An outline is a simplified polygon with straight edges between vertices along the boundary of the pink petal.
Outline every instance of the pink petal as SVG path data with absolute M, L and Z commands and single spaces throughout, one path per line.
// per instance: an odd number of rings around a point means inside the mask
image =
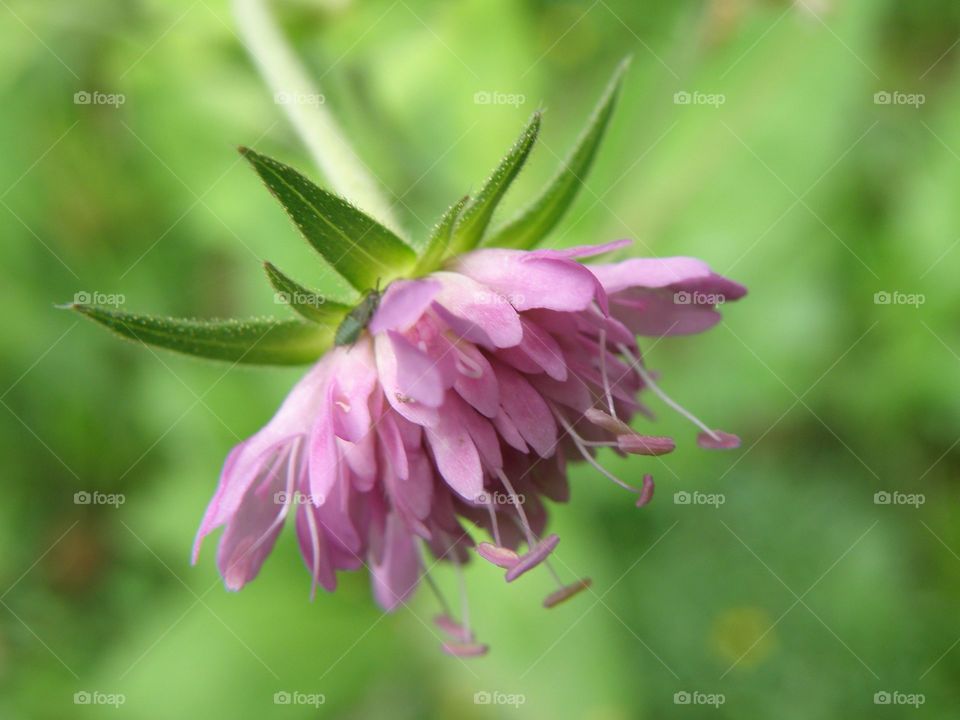
M 523 332 L 518 314 L 510 302 L 489 288 L 462 274 L 447 272 L 437 272 L 430 276 L 442 283 L 442 291 L 436 296 L 434 307 L 457 335 L 465 340 L 495 347 L 510 347 L 520 342 Z
M 479 412 L 487 417 L 495 417 L 499 411 L 499 387 L 493 370 L 485 356 L 474 345 L 462 341 L 452 352 L 458 353 L 456 363 L 458 373 L 454 385 L 455 391 Z
M 446 404 L 439 409 L 439 420 L 436 426 L 425 428 L 425 433 L 437 467 L 446 484 L 464 498 L 472 502 L 483 492 L 483 478 L 479 454 L 466 428 L 459 421 L 459 416 Z
M 413 537 L 404 526 L 402 520 L 394 513 L 389 513 L 386 518 L 386 526 L 384 532 L 382 554 L 377 558 L 373 558 L 370 564 L 375 600 L 388 612 L 393 611 L 408 599 L 419 582 L 421 568 L 419 556 Z
M 532 446 L 541 457 L 547 457 L 553 453 L 557 442 L 557 431 L 555 419 L 543 398 L 520 374 L 505 365 L 497 364 L 494 368 L 501 390 L 501 403 L 504 410 L 513 422 L 523 439 Z
M 390 330 L 405 331 L 415 323 L 427 310 L 441 288 L 440 282 L 426 279 L 424 280 L 397 280 L 391 283 L 382 297 L 378 308 L 368 326 L 370 333 L 377 334 Z
M 597 297 L 598 288 L 603 293 L 592 273 L 577 262 L 561 257 L 545 256 L 523 251 L 503 249 L 487 249 L 472 252 L 460 257 L 454 267 L 458 271 L 489 287 L 505 298 L 519 311 L 537 308 L 545 308 L 562 311 L 577 311 L 586 309 Z
M 236 513 L 229 521 L 219 544 L 217 554 L 217 564 L 227 589 L 236 591 L 255 578 L 274 545 L 287 513 L 289 496 L 277 494 L 283 493 L 286 486 L 286 474 L 280 462 L 275 462 L 267 476 L 257 485 L 251 487 Z
M 342 358 L 337 366 L 332 399 L 335 405 L 334 412 L 334 432 L 339 437 L 355 443 L 368 432 L 371 422 L 369 407 L 369 401 L 371 394 L 377 385 L 377 376 L 371 341 L 365 337 L 357 341 Z
M 415 400 L 405 392 L 400 380 L 400 364 L 396 351 L 397 346 L 389 334 L 376 335 L 374 342 L 378 373 L 385 397 L 392 408 L 405 418 L 419 425 L 432 425 L 437 423 L 437 411 L 435 407 L 426 405 Z M 408 362 L 404 370 L 404 382 L 418 381 L 415 390 L 420 390 L 420 383 L 414 367 L 429 367 L 429 359 L 421 353 L 417 356 L 418 350 L 405 342 L 408 358 Z M 430 399 L 435 399 L 431 385 L 435 382 L 440 385 L 439 374 L 434 374 L 433 378 L 424 384 L 423 390 L 428 392 Z M 421 375 L 425 372 L 430 375 L 431 369 L 421 370 Z M 398 343 L 402 348 L 405 343 Z

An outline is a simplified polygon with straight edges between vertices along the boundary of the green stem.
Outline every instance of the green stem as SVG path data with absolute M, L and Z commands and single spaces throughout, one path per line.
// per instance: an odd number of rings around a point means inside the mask
M 399 225 L 390 204 L 381 191 L 377 183 L 351 145 L 325 104 L 319 87 L 311 81 L 303 65 L 293 52 L 264 0 L 234 0 L 234 11 L 242 41 L 256 64 L 264 80 L 334 191 L 397 232 Z

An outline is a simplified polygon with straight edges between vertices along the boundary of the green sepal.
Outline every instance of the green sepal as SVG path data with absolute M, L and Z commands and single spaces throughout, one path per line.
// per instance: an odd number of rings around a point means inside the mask
M 351 309 L 351 306 L 330 300 L 323 294 L 308 289 L 286 275 L 271 263 L 265 262 L 264 267 L 270 282 L 275 291 L 275 301 L 287 304 L 293 310 L 306 319 L 334 329 Z
M 279 201 L 305 238 L 321 255 L 331 267 L 359 291 L 363 292 L 375 286 L 378 280 L 384 285 L 408 272 L 416 262 L 416 254 L 400 237 L 342 198 L 319 187 L 293 168 L 242 146 L 239 151 L 249 161 L 271 192 Z
M 423 252 L 418 261 L 415 271 L 417 275 L 428 273 L 440 266 L 450 246 L 452 232 L 458 217 L 469 200 L 469 196 L 464 196 L 446 211 L 433 229 Z
M 450 250 L 453 255 L 473 249 L 479 244 L 497 206 L 525 163 L 533 146 L 539 131 L 541 120 L 541 112 L 535 112 L 517 140 L 474 198 L 461 215 L 453 231 L 450 244 Z
M 605 91 L 572 150 L 542 194 L 510 221 L 493 231 L 484 241 L 484 245 L 525 249 L 533 248 L 553 229 L 574 201 L 592 164 L 613 112 L 629 59 L 625 59 L 617 67 Z
M 333 332 L 328 328 L 296 320 L 257 319 L 245 320 L 213 320 L 207 321 L 161 317 L 135 314 L 93 305 L 73 304 L 66 307 L 80 313 L 128 339 L 194 356 L 243 364 L 286 365 L 306 364 L 314 361 L 331 345 Z

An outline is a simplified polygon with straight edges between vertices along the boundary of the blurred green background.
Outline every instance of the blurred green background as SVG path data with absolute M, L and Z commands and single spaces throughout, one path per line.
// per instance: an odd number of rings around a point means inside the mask
M 958 432 L 960 425 L 960 6 L 952 0 L 724 0 L 555 2 L 390 0 L 280 3 L 282 21 L 363 155 L 390 193 L 409 230 L 420 236 L 446 206 L 485 177 L 534 108 L 546 107 L 542 142 L 507 201 L 506 213 L 537 191 L 569 147 L 616 62 L 627 53 L 634 58 L 606 144 L 580 198 L 551 240 L 559 245 L 635 237 L 634 254 L 697 256 L 751 288 L 747 300 L 724 309 L 725 322 L 702 337 L 665 339 L 648 353 L 667 390 L 709 422 L 744 437 L 743 449 L 726 454 L 697 451 L 692 430 L 654 400 L 661 432 L 677 435 L 681 449 L 661 463 L 603 457 L 627 479 L 655 471 L 658 496 L 643 510 L 591 470 L 574 469 L 572 504 L 552 508 L 564 574 L 592 576 L 595 590 L 547 613 L 538 606 L 551 585 L 544 572 L 507 587 L 496 569 L 474 563 L 468 575 L 475 623 L 490 656 L 465 663 L 443 656 L 424 623 L 436 609 L 423 589 L 408 609 L 384 618 L 373 603 L 364 574 L 342 575 L 339 591 L 308 603 L 309 582 L 289 531 L 255 582 L 238 595 L 225 592 L 215 571 L 213 542 L 191 568 L 189 546 L 227 450 L 267 421 L 301 370 L 234 369 L 126 344 L 55 306 L 81 292 L 123 295 L 127 309 L 203 317 L 279 313 L 258 261 L 269 259 L 302 279 L 321 283 L 325 271 L 233 148 L 245 143 L 318 175 L 242 48 L 227 0 L 106 1 L 3 0 L 0 4 L 0 197 L 3 326 L 1 408 L 4 496 L 0 509 L 0 717 L 545 718 L 955 717 L 960 695 Z M 320 708 L 274 704 L 277 691 L 324 695 Z M 77 691 L 124 695 L 120 708 L 75 704 Z M 75 504 L 75 492 L 123 493 L 122 506 Z M 722 506 L 677 504 L 678 491 L 723 494 Z M 123 94 L 123 105 L 75 104 L 80 91 Z M 477 102 L 478 92 L 523 96 L 511 104 Z M 874 501 L 877 492 L 900 493 L 890 505 Z M 710 693 L 724 695 L 720 707 L 701 704 Z

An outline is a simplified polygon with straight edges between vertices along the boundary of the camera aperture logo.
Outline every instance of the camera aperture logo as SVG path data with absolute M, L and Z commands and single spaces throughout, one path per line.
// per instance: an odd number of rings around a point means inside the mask
M 514 495 L 499 491 L 495 491 L 491 493 L 483 492 L 476 496 L 475 500 L 478 504 L 487 505 L 523 505 L 525 502 L 525 495 L 521 493 Z
M 918 508 L 925 503 L 925 495 L 920 493 L 905 493 L 898 491 L 879 491 L 874 494 L 873 502 L 877 505 L 894 505 L 898 506 L 905 505 Z
M 526 703 L 526 697 L 524 694 L 510 693 L 506 693 L 498 691 L 479 691 L 474 694 L 473 699 L 475 705 L 505 705 L 517 707 Z
M 274 294 L 274 300 L 275 304 L 308 306 L 317 307 L 324 305 L 326 302 L 326 298 L 323 294 L 297 291 L 294 292 L 280 291 Z
M 279 505 L 308 505 L 312 504 L 318 506 L 323 505 L 325 501 L 325 497 L 321 495 L 314 495 L 297 491 L 290 493 L 283 491 L 276 491 L 273 496 L 274 504 Z
M 926 302 L 925 294 L 917 293 L 908 293 L 896 291 L 879 291 L 874 294 L 874 304 L 879 305 L 903 305 L 912 306 L 917 309 Z
M 74 304 L 81 305 L 91 305 L 117 307 L 125 304 L 125 295 L 118 293 L 105 293 L 97 291 L 81 291 L 74 294 L 73 300 Z
M 905 693 L 898 691 L 879 691 L 874 694 L 873 701 L 875 705 L 886 705 L 909 706 L 917 708 L 925 703 L 925 695 L 921 693 Z
M 705 493 L 698 491 L 678 491 L 674 493 L 674 504 L 679 505 L 695 505 L 699 506 L 703 505 L 710 506 L 717 509 L 726 502 L 725 495 L 720 493 Z
M 76 705 L 103 705 L 118 708 L 126 702 L 126 696 L 122 693 L 107 693 L 99 691 L 88 691 L 84 690 L 75 692 L 73 696 L 73 703 Z
M 726 95 L 719 93 L 706 93 L 699 91 L 688 91 L 682 90 L 675 93 L 673 97 L 673 103 L 677 105 L 688 105 L 709 106 L 717 108 L 726 103 Z
M 673 302 L 677 305 L 712 306 L 725 304 L 726 300 L 725 296 L 720 293 L 706 293 L 698 291 L 691 292 L 687 291 L 678 291 L 673 294 Z
M 926 98 L 924 94 L 918 93 L 908 93 L 894 90 L 896 91 L 879 91 L 874 94 L 873 99 L 874 104 L 879 105 L 886 105 L 909 106 L 916 109 L 925 104 Z
M 277 691 L 272 698 L 275 705 L 308 706 L 318 708 L 326 702 L 326 696 L 322 693 L 309 693 L 298 691 Z
M 504 105 L 516 108 L 526 103 L 526 99 L 525 95 L 518 93 L 510 93 L 499 91 L 492 91 L 482 90 L 474 93 L 473 100 L 474 104 L 479 105 Z
M 281 91 L 274 94 L 274 102 L 278 105 L 296 105 L 316 107 L 325 104 L 325 95 L 318 93 L 302 93 L 286 91 Z
M 725 695 L 721 693 L 707 693 L 700 691 L 679 691 L 674 694 L 673 699 L 674 704 L 679 705 L 687 705 L 710 706 L 717 708 L 721 705 L 725 704 L 726 700 Z
M 125 495 L 121 493 L 105 493 L 97 491 L 90 492 L 86 491 L 79 491 L 74 494 L 74 504 L 79 505 L 108 505 L 117 508 L 125 503 Z
M 124 94 L 118 93 L 106 93 L 99 91 L 90 91 L 82 90 L 74 93 L 73 100 L 74 104 L 79 105 L 100 105 L 111 106 L 116 108 L 126 103 L 126 98 Z
M 490 291 L 482 290 L 472 293 L 473 302 L 478 305 L 492 305 L 496 306 L 503 305 L 509 305 L 516 306 L 523 305 L 526 301 L 525 295 L 518 293 L 509 293 L 503 294 Z

